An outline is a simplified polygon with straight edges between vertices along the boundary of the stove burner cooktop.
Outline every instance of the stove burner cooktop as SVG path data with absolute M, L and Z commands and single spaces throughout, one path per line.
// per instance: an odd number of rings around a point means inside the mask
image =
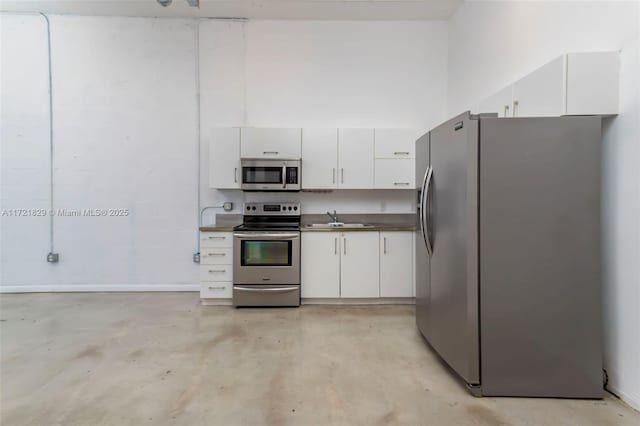
M 233 230 L 240 231 L 299 231 L 301 217 L 299 204 L 295 203 L 246 203 L 244 209 L 243 224 L 236 226 Z
M 300 231 L 300 225 L 295 223 L 250 223 L 246 224 L 237 225 L 233 230 L 240 231 Z

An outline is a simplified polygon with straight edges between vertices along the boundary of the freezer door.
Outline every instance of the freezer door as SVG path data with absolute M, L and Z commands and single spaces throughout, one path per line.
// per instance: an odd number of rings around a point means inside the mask
M 600 117 L 573 117 L 492 119 L 481 120 L 480 171 L 480 232 L 482 236 L 480 247 L 481 326 L 482 344 L 482 394 L 487 395 L 586 398 L 601 398 L 603 394 L 602 379 L 602 328 L 600 246 Z
M 444 360 L 469 384 L 479 384 L 478 267 L 478 121 L 467 112 L 433 129 L 430 138 L 431 187 L 428 191 L 431 206 L 427 206 L 429 234 L 432 250 L 430 266 L 430 292 L 428 308 L 428 341 Z
M 417 194 L 417 212 L 419 225 L 415 237 L 415 268 L 416 290 L 416 323 L 419 330 L 426 339 L 429 339 L 429 296 L 430 292 L 429 275 L 429 264 L 430 260 L 425 239 L 423 214 L 425 213 L 423 207 L 425 195 L 424 187 L 426 183 L 427 172 L 430 165 L 429 158 L 429 132 L 416 141 L 416 182 L 418 182 L 419 190 Z

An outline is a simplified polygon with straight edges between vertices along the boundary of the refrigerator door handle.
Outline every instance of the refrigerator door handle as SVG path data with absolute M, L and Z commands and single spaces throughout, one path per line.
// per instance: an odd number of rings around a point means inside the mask
M 429 169 L 429 166 L 425 172 L 421 187 L 419 203 L 419 218 L 420 228 L 423 239 L 426 245 L 426 238 L 424 230 L 424 207 L 425 185 Z
M 423 238 L 425 242 L 428 254 L 430 257 L 432 254 L 432 249 L 429 236 L 428 229 L 427 212 L 427 208 L 429 201 L 428 194 L 430 187 L 431 178 L 433 171 L 431 167 L 429 166 L 426 171 L 424 176 L 421 194 L 420 207 L 420 222 L 422 234 Z
M 430 257 L 433 253 L 433 248 L 431 240 L 430 225 L 431 221 L 430 206 L 431 201 L 432 203 L 431 190 L 431 184 L 433 176 L 433 168 L 429 167 L 426 178 L 425 185 L 424 197 L 423 206 L 423 231 L 428 254 Z

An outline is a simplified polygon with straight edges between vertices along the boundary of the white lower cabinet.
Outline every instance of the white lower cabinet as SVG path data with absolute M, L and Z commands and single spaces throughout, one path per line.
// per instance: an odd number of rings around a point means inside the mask
M 413 297 L 413 232 L 380 232 L 380 297 L 387 297 L 391 298 L 402 297 Z
M 341 297 L 346 298 L 375 298 L 380 297 L 379 277 L 379 253 L 378 246 L 379 232 L 346 232 L 342 234 L 341 273 Z
M 200 295 L 201 299 L 218 299 L 227 300 L 232 298 L 233 284 L 233 252 L 232 248 L 233 244 L 233 236 L 231 232 L 200 232 Z
M 340 232 L 326 232 L 303 232 L 301 240 L 301 292 L 303 298 L 380 298 L 380 285 L 379 262 L 380 258 L 379 243 L 380 233 L 376 231 Z M 409 277 L 407 285 L 411 286 L 411 281 Z
M 301 238 L 301 297 L 306 298 L 340 298 L 340 246 L 341 234 L 338 232 L 303 232 Z
M 203 299 L 231 299 L 233 291 L 233 284 L 230 282 L 201 282 L 200 293 L 200 297 Z

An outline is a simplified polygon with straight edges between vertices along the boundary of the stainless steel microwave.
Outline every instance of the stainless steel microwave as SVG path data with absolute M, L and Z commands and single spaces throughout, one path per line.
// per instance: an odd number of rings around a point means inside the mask
M 297 159 L 241 159 L 241 189 L 248 191 L 301 191 L 301 160 Z

